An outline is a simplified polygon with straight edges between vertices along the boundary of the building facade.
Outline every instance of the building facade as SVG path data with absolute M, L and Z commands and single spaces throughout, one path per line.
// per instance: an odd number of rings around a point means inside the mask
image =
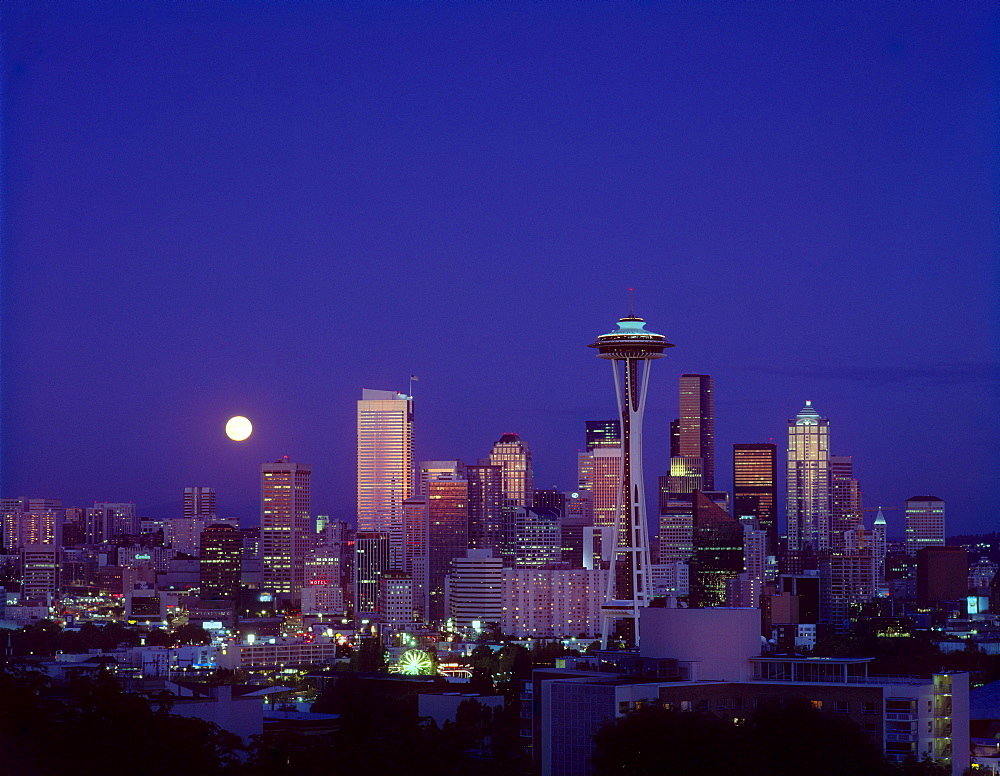
M 502 630 L 504 634 L 513 638 L 565 638 L 572 637 L 595 638 L 601 635 L 601 613 L 605 598 L 608 574 L 607 570 L 564 569 L 503 569 Z
M 621 496 L 621 483 L 622 451 L 621 447 L 606 446 L 578 454 L 578 482 L 580 490 L 590 495 L 594 525 L 615 527 L 616 513 Z
M 738 578 L 745 571 L 744 543 L 744 526 L 699 490 L 694 495 L 693 552 L 690 564 L 690 598 L 692 607 L 718 607 L 726 605 L 726 581 Z
M 914 496 L 905 501 L 905 534 L 906 552 L 913 557 L 922 548 L 932 546 L 942 546 L 946 544 L 945 525 L 945 506 L 944 501 L 934 496 Z
M 414 410 L 412 397 L 392 391 L 364 389 L 357 410 L 357 499 L 358 531 L 385 533 L 389 541 L 391 568 L 402 568 L 403 548 L 403 502 L 414 494 Z
M 733 463 L 734 479 L 733 502 L 734 516 L 740 518 L 751 516 L 756 519 L 758 527 L 767 533 L 769 554 L 776 554 L 778 547 L 777 494 L 777 463 L 776 446 L 772 443 L 733 444 Z
M 858 481 L 853 475 L 853 460 L 851 456 L 838 456 L 830 455 L 831 547 L 836 549 L 844 545 L 844 533 L 862 525 L 861 494 Z
M 286 603 L 298 602 L 305 579 L 306 559 L 312 543 L 311 508 L 311 465 L 291 462 L 288 455 L 273 462 L 261 464 L 261 534 L 262 584 L 264 588 Z
M 466 477 L 468 485 L 469 535 L 469 547 L 476 549 L 490 549 L 499 554 L 503 542 L 504 508 L 503 469 L 502 465 L 486 464 L 466 466 Z
M 388 535 L 378 532 L 358 531 L 355 538 L 354 589 L 354 609 L 356 614 L 361 613 L 373 614 L 379 611 L 380 578 L 383 573 L 390 570 L 390 541 Z
M 679 380 L 678 456 L 700 458 L 703 462 L 703 480 L 701 490 L 714 490 L 714 392 L 712 376 L 697 374 L 682 374 Z
M 202 534 L 201 540 L 200 573 L 200 591 L 202 599 L 236 601 L 240 592 L 243 539 L 238 529 L 228 524 L 211 524 Z
M 490 464 L 502 467 L 502 490 L 505 501 L 512 502 L 516 505 L 530 507 L 532 503 L 534 484 L 532 454 L 525 442 L 515 433 L 505 433 L 494 445 L 490 454 Z
M 468 503 L 468 480 L 450 475 L 442 475 L 428 482 L 428 618 L 432 621 L 441 621 L 445 618 L 444 583 L 453 559 L 464 556 L 469 546 L 468 531 L 469 516 Z
M 809 548 L 814 552 L 822 552 L 830 549 L 831 513 L 830 486 L 830 448 L 829 421 L 818 414 L 808 400 L 793 420 L 788 420 L 788 436 L 786 482 L 786 509 L 788 544 L 791 551 L 801 551 Z
M 448 618 L 452 620 L 456 629 L 465 632 L 472 631 L 474 622 L 479 622 L 482 628 L 494 623 L 498 628 L 503 620 L 503 586 L 504 572 L 502 560 L 489 549 L 469 549 L 464 557 L 454 559 L 447 580 Z
M 214 518 L 217 514 L 216 505 L 216 493 L 214 488 L 208 487 L 185 487 L 183 495 L 183 517 L 187 518 L 204 517 Z

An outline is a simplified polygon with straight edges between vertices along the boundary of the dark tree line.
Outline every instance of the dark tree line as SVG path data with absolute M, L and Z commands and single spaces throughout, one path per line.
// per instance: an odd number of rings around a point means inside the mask
M 730 776 L 928 776 L 947 776 L 951 769 L 928 761 L 894 764 L 886 761 L 876 743 L 847 717 L 820 711 L 804 700 L 789 703 L 782 707 L 761 707 L 740 725 L 707 713 L 669 711 L 651 704 L 603 726 L 595 736 L 594 776 L 638 776 L 669 773 L 673 776 L 703 776 L 722 772 Z
M 166 696 L 155 700 L 123 692 L 117 681 L 108 674 L 72 680 L 66 689 L 57 693 L 48 688 L 47 677 L 25 666 L 9 665 L 0 669 L 0 770 L 5 776 L 36 776 L 40 774 L 71 773 L 75 776 L 174 776 L 180 772 L 194 776 L 235 772 L 241 765 L 242 740 L 210 723 L 170 714 L 171 702 Z
M 381 689 L 356 675 L 344 672 L 317 699 L 312 711 L 340 714 L 340 729 L 325 746 L 330 758 L 334 758 L 339 768 L 361 768 L 373 773 L 440 774 L 443 766 L 451 773 L 476 773 L 485 776 L 513 776 L 528 772 L 522 757 L 519 740 L 519 710 L 515 703 L 494 711 L 470 699 L 459 707 L 455 720 L 440 728 L 430 720 L 418 717 L 418 698 L 416 692 L 403 694 Z M 288 751 L 278 757 L 288 764 L 288 774 L 326 774 L 314 764 L 327 756 L 311 748 L 308 753 Z M 452 689 L 448 684 L 434 690 Z
M 261 736 L 246 746 L 240 738 L 208 722 L 171 714 L 174 698 L 165 692 L 151 697 L 125 692 L 109 673 L 71 679 L 66 687 L 53 688 L 48 678 L 25 662 L 0 666 L 0 773 L 4 776 L 40 776 L 44 774 L 71 773 L 77 776 L 204 776 L 327 776 L 335 770 L 362 770 L 367 773 L 440 774 L 443 763 L 454 773 L 512 776 L 529 772 L 519 750 L 517 705 L 494 711 L 470 700 L 460 706 L 456 720 L 439 727 L 430 720 L 418 718 L 416 694 L 402 696 L 374 689 L 357 674 L 347 673 L 314 704 L 314 711 L 340 714 L 339 730 L 330 736 L 312 738 L 278 734 Z
M 943 671 L 969 671 L 972 683 L 983 684 L 1000 680 L 1000 655 L 992 655 L 973 649 L 966 649 L 950 652 L 943 652 L 934 644 L 930 633 L 917 632 L 906 638 L 883 638 L 859 629 L 846 635 L 825 639 L 810 653 L 817 656 L 838 657 L 864 657 L 875 658 L 869 665 L 869 673 L 873 675 L 905 675 L 924 676 Z
M 110 651 L 122 646 L 139 646 L 144 637 L 148 646 L 173 646 L 192 644 L 209 644 L 212 638 L 198 623 L 187 624 L 170 633 L 159 629 L 152 630 L 147 634 L 138 629 L 127 627 L 117 622 L 109 622 L 100 626 L 89 622 L 82 624 L 78 630 L 67 630 L 51 620 L 42 620 L 37 623 L 6 633 L 1 637 L 10 639 L 11 655 L 15 657 L 40 656 L 53 656 L 58 651 L 69 653 L 83 653 L 93 649 Z

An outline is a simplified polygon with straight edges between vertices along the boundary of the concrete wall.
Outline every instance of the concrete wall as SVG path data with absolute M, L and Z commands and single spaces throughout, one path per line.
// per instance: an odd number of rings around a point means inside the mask
M 221 728 L 240 736 L 245 742 L 249 742 L 251 736 L 263 734 L 263 715 L 264 707 L 261 697 L 232 697 L 230 685 L 212 688 L 213 698 L 177 699 L 170 713 L 185 717 L 196 718 L 215 723 Z
M 758 609 L 730 608 L 675 609 L 645 608 L 640 613 L 640 652 L 644 657 L 659 658 L 673 658 L 698 664 L 697 675 L 690 677 L 698 680 L 747 681 L 753 676 L 749 658 L 761 654 L 760 613 Z

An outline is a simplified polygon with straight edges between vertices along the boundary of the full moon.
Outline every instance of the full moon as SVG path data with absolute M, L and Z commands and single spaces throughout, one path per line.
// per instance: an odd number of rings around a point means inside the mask
M 251 434 L 253 429 L 251 422 L 245 417 L 241 416 L 237 416 L 232 418 L 226 423 L 225 432 L 230 439 L 236 441 L 245 441 Z

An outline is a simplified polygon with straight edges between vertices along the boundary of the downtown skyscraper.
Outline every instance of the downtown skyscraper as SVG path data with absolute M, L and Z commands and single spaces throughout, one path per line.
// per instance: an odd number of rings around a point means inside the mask
M 490 454 L 489 464 L 502 466 L 502 486 L 504 499 L 520 506 L 532 507 L 534 484 L 532 454 L 525 442 L 515 433 L 504 433 L 494 445 Z
M 358 532 L 383 533 L 388 539 L 388 560 L 390 568 L 402 569 L 404 554 L 404 501 L 414 494 L 414 414 L 412 397 L 392 391 L 364 389 L 357 408 L 357 500 Z
M 907 554 L 914 556 L 921 548 L 941 546 L 946 544 L 945 521 L 945 503 L 937 496 L 912 496 L 905 501 L 905 545 Z
M 311 496 L 311 465 L 291 462 L 288 455 L 273 462 L 261 464 L 261 537 L 262 583 L 265 590 L 272 593 L 282 601 L 290 603 L 299 601 L 305 581 L 306 560 L 312 543 Z
M 202 517 L 207 518 L 213 518 L 217 515 L 216 504 L 216 493 L 213 487 L 185 487 L 183 495 L 183 517 L 189 519 Z
M 621 493 L 622 444 L 621 439 L 621 423 L 617 420 L 586 421 L 586 450 L 578 454 L 578 488 L 590 494 L 594 525 L 601 527 L 614 527 Z
M 861 493 L 858 481 L 853 475 L 853 460 L 851 456 L 840 456 L 830 455 L 831 547 L 837 549 L 843 547 L 845 542 L 845 533 L 856 528 L 862 524 Z
M 776 554 L 778 547 L 777 516 L 777 462 L 776 445 L 772 443 L 746 444 L 737 443 L 733 445 L 734 480 L 733 503 L 734 515 L 739 519 L 754 517 L 759 528 L 767 533 L 769 553 Z
M 714 491 L 714 392 L 712 376 L 697 374 L 682 374 L 679 379 L 679 416 L 676 427 L 676 457 L 702 458 L 702 489 L 706 491 Z
M 829 420 L 820 416 L 809 400 L 794 418 L 788 421 L 788 434 L 786 484 L 786 513 L 789 550 L 796 552 L 810 548 L 815 552 L 830 550 L 831 512 L 830 475 L 830 447 Z

